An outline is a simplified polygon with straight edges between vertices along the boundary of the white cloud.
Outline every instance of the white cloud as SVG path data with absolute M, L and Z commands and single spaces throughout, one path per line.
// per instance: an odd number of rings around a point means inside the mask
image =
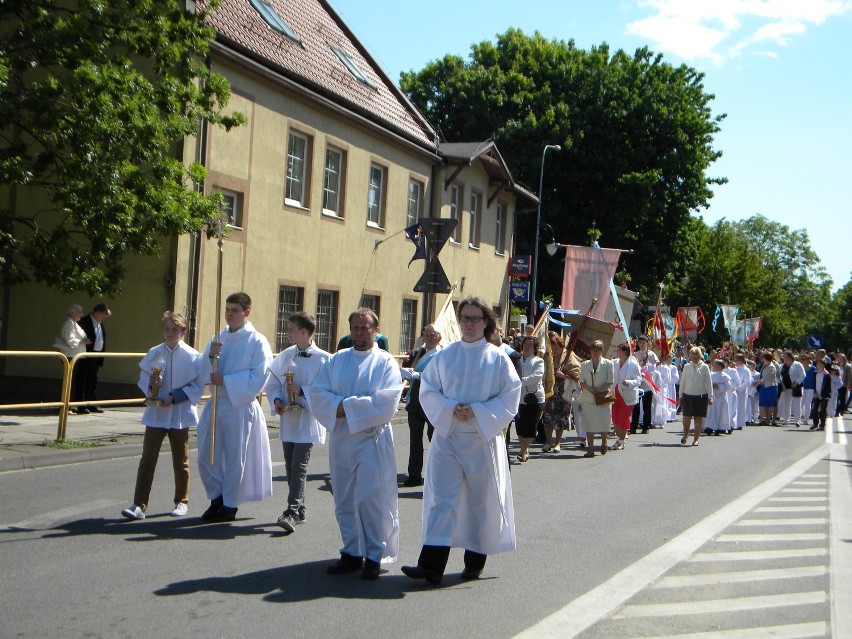
M 758 44 L 762 45 L 756 55 L 778 55 L 765 45 L 787 46 L 795 36 L 803 34 L 808 27 L 820 25 L 829 19 L 852 11 L 852 0 L 636 0 L 638 7 L 652 12 L 649 16 L 627 24 L 627 31 L 632 34 L 647 39 L 651 48 L 676 55 L 686 60 L 709 59 L 719 63 L 728 58 L 736 57 Z

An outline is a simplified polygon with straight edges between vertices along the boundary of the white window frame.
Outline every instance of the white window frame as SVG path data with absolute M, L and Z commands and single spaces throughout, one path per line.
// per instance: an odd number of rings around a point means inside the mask
M 331 146 L 327 146 L 324 163 L 323 176 L 323 195 L 322 210 L 323 214 L 336 217 L 343 217 L 343 191 L 346 156 L 344 150 Z M 329 154 L 336 154 L 338 158 L 338 166 L 336 172 L 329 165 Z M 331 192 L 336 199 L 336 208 L 330 208 L 328 205 Z M 331 181 L 336 179 L 336 185 L 331 189 Z
M 222 196 L 222 202 L 220 205 L 220 210 L 225 217 L 224 222 L 227 227 L 237 229 L 242 229 L 243 220 L 241 207 L 242 201 L 241 194 L 237 192 L 216 187 L 216 189 Z
M 307 183 L 311 141 L 310 136 L 291 130 L 288 134 L 287 153 L 287 165 L 284 195 L 284 204 L 302 208 L 306 208 L 307 198 L 309 187 Z M 294 153 L 293 140 L 301 140 L 303 144 L 303 155 L 300 156 Z M 299 185 L 301 191 L 298 197 L 291 197 L 295 194 L 293 185 Z M 294 158 L 300 162 L 300 171 L 294 162 Z
M 387 179 L 387 169 L 383 166 L 376 163 L 371 163 L 370 166 L 368 191 L 367 214 L 367 225 L 376 228 L 383 228 L 384 224 L 384 203 Z M 375 183 L 374 177 L 377 173 L 381 178 L 378 184 Z
M 335 352 L 337 343 L 336 335 L 337 329 L 337 321 L 339 301 L 339 292 L 335 290 L 319 289 L 317 293 L 316 317 L 317 329 L 313 337 L 313 341 L 321 348 L 329 352 Z
M 408 188 L 406 227 L 410 227 L 418 222 L 421 216 L 422 204 L 422 199 L 424 187 L 422 182 L 410 177 Z
M 276 339 L 276 346 L 279 353 L 291 345 L 288 332 L 289 326 L 288 318 L 293 314 L 304 309 L 304 287 L 289 285 L 279 285 L 278 312 L 277 330 Z
M 457 220 L 457 223 L 450 237 L 450 242 L 457 244 L 460 244 L 461 238 L 461 232 L 462 222 L 461 217 L 462 195 L 462 188 L 456 185 L 451 185 L 450 190 L 450 218 Z
M 480 247 L 480 228 L 482 212 L 482 208 L 483 194 L 472 189 L 470 203 L 470 225 L 468 243 L 469 248 L 478 250 Z
M 415 333 L 417 321 L 417 300 L 413 299 L 403 299 L 402 303 L 400 327 L 400 334 L 399 353 L 405 353 L 411 351 L 413 348 L 415 340 Z
M 502 202 L 498 202 L 496 212 L 495 235 L 495 254 L 500 255 L 505 255 L 505 230 L 507 218 L 507 208 L 506 204 Z

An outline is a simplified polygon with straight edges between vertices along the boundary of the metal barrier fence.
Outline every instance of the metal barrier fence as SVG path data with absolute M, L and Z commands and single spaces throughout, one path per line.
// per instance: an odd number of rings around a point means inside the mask
M 60 402 L 45 402 L 10 404 L 0 404 L 0 410 L 8 410 L 59 407 L 59 413 L 57 431 L 57 440 L 63 440 L 66 436 L 67 422 L 69 410 L 76 407 L 91 404 L 92 400 L 72 402 L 70 398 L 73 379 L 74 365 L 79 359 L 96 357 L 113 358 L 132 358 L 140 360 L 144 357 L 146 353 L 87 352 L 76 355 L 69 361 L 65 355 L 57 351 L 0 351 L 0 357 L 22 357 L 53 358 L 61 362 L 63 372 Z M 110 405 L 142 405 L 145 401 L 145 397 L 134 397 L 125 399 L 97 400 L 97 404 Z

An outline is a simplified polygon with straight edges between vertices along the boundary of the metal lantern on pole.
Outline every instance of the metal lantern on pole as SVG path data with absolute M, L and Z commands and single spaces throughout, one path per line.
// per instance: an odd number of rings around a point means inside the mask
M 529 304 L 530 314 L 530 322 L 535 322 L 538 271 L 539 251 L 539 243 L 540 239 L 539 234 L 541 221 L 541 211 L 543 196 L 542 192 L 545 161 L 547 151 L 551 149 L 557 151 L 561 150 L 561 145 L 545 145 L 542 155 L 539 187 L 538 194 L 539 200 L 537 208 L 533 265 L 533 269 Z

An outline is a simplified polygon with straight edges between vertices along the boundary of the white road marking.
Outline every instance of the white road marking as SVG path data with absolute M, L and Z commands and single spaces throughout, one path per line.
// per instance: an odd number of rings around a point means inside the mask
M 827 487 L 825 488 L 787 488 L 779 492 L 786 493 L 827 493 Z
M 775 639 L 806 639 L 821 638 L 826 636 L 827 626 L 824 622 L 813 622 L 815 623 L 792 624 L 787 625 L 755 628 L 744 628 L 684 634 L 658 636 L 645 639 L 764 639 L 768 637 Z
M 570 639 L 608 615 L 621 604 L 656 580 L 675 565 L 687 559 L 705 543 L 780 489 L 809 469 L 830 450 L 827 446 L 820 447 L 786 469 L 704 519 L 692 527 L 601 584 L 517 635 L 526 639 Z
M 103 499 L 45 513 L 23 521 L 5 525 L 0 525 L 0 531 L 12 529 L 17 530 L 40 530 L 47 529 L 59 522 L 65 520 L 73 519 L 82 515 L 105 509 L 109 509 L 125 503 L 125 501 L 111 500 Z
M 693 562 L 741 561 L 747 561 L 809 557 L 824 556 L 828 554 L 826 548 L 807 548 L 805 549 L 785 549 L 758 551 L 707 552 L 705 553 L 697 553 L 689 560 Z
M 828 510 L 827 504 L 822 506 L 780 506 L 776 507 L 774 506 L 758 507 L 753 512 L 757 513 L 780 512 L 786 513 L 807 512 L 824 512 Z
M 664 577 L 651 587 L 657 589 L 688 587 L 776 580 L 797 579 L 822 576 L 826 574 L 827 570 L 826 566 L 806 566 L 802 567 L 719 573 L 714 573 Z
M 780 542 L 795 541 L 816 541 L 826 539 L 827 535 L 824 533 L 771 533 L 767 534 L 755 533 L 753 534 L 747 533 L 741 534 L 723 534 L 718 536 L 714 541 L 723 542 L 734 542 L 738 543 L 745 542 L 771 542 L 776 541 Z
M 852 578 L 852 542 L 852 486 L 849 481 L 849 456 L 845 445 L 832 445 L 832 451 L 829 457 L 831 478 L 830 545 L 831 560 L 830 567 L 832 600 L 831 619 L 831 636 L 837 638 L 852 637 Z
M 828 495 L 822 496 L 809 496 L 804 495 L 796 497 L 773 497 L 766 501 L 773 502 L 813 502 L 828 501 Z
M 675 616 L 701 614 L 723 613 L 800 605 L 812 605 L 825 603 L 827 596 L 824 591 L 812 591 L 808 592 L 708 600 L 655 604 L 628 605 L 624 607 L 614 615 L 612 619 L 626 619 L 642 617 Z
M 813 525 L 821 525 L 826 524 L 828 520 L 825 518 L 778 519 L 769 518 L 765 519 L 755 519 L 741 520 L 735 524 L 739 526 L 790 526 Z

